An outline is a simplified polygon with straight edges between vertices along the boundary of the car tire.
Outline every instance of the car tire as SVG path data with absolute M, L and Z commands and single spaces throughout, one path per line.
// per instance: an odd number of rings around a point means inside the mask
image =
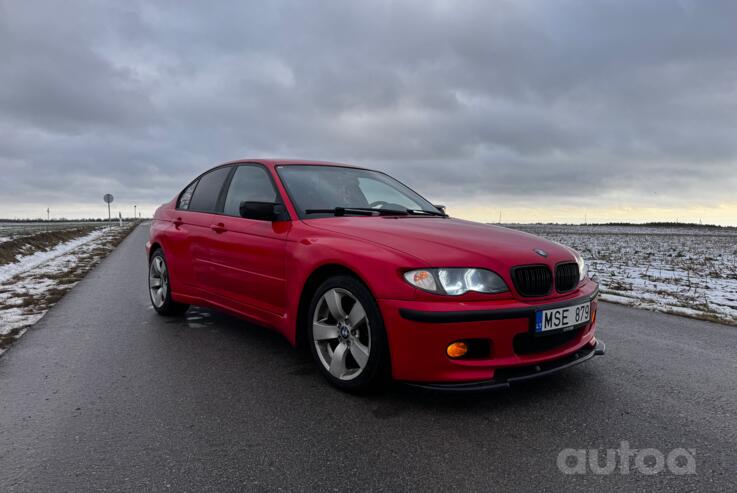
M 148 286 L 149 296 L 153 307 L 159 315 L 170 316 L 174 316 L 183 314 L 188 310 L 189 305 L 176 302 L 171 298 L 171 289 L 169 279 L 169 271 L 163 251 L 158 248 L 151 256 L 149 264 Z
M 388 345 L 383 320 L 377 304 L 367 287 L 356 278 L 345 275 L 328 278 L 319 286 L 313 296 L 306 321 L 310 351 L 320 371 L 330 383 L 341 390 L 356 393 L 379 389 L 390 380 L 390 362 Z

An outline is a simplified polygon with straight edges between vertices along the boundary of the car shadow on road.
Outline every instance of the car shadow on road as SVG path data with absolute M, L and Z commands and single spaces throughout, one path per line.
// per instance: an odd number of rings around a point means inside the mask
M 182 329 L 192 330 L 202 338 L 202 331 L 207 331 L 206 336 L 214 346 L 226 346 L 243 352 L 256 364 L 252 366 L 264 372 L 277 371 L 281 376 L 263 374 L 262 378 L 273 378 L 279 381 L 286 395 L 293 394 L 295 390 L 323 395 L 327 392 L 340 400 L 346 399 L 364 401 L 375 419 L 391 419 L 410 413 L 428 411 L 462 415 L 468 413 L 507 411 L 559 402 L 563 397 L 575 400 L 588 398 L 596 392 L 598 386 L 596 372 L 583 365 L 535 380 L 515 384 L 511 388 L 480 392 L 461 393 L 426 390 L 399 382 L 395 382 L 374 393 L 351 396 L 331 387 L 323 378 L 306 349 L 295 349 L 279 334 L 272 330 L 252 324 L 224 313 L 206 308 L 192 307 L 183 317 L 167 319 L 168 323 Z M 258 364 L 268 362 L 268 367 Z

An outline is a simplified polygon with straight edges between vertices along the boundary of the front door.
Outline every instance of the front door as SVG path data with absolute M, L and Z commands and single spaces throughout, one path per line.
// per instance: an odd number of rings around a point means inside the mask
M 222 214 L 217 220 L 222 227 L 213 243 L 214 288 L 219 296 L 226 299 L 229 305 L 239 311 L 266 322 L 273 322 L 275 317 L 282 317 L 286 311 L 285 262 L 286 240 L 291 227 L 291 221 L 266 221 L 241 218 L 239 210 L 242 201 L 282 202 L 266 167 L 258 164 L 244 164 L 237 166 L 233 174 L 223 202 Z

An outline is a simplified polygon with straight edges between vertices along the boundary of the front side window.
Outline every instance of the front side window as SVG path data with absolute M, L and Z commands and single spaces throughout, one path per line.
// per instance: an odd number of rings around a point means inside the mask
M 191 211 L 206 212 L 212 213 L 217 212 L 218 201 L 223 185 L 231 170 L 231 166 L 226 166 L 214 170 L 207 173 L 200 178 L 190 200 L 188 209 Z
M 236 216 L 240 216 L 240 204 L 244 201 L 271 202 L 277 202 L 277 193 L 267 172 L 262 166 L 256 165 L 240 165 L 236 170 L 234 174 L 225 200 L 224 213 L 228 215 Z
M 305 214 L 309 210 L 325 210 L 337 208 L 362 208 L 405 211 L 409 209 L 434 214 L 442 214 L 432 204 L 398 181 L 382 173 L 369 170 L 334 166 L 314 165 L 290 165 L 278 167 L 278 173 L 301 217 L 326 217 L 331 214 Z

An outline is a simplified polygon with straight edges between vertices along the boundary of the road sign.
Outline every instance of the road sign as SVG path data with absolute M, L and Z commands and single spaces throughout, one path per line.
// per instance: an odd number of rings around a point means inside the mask
M 111 194 L 105 194 L 103 198 L 103 199 L 108 205 L 108 217 L 109 223 L 111 220 L 110 203 L 112 203 L 114 199 L 113 195 Z

